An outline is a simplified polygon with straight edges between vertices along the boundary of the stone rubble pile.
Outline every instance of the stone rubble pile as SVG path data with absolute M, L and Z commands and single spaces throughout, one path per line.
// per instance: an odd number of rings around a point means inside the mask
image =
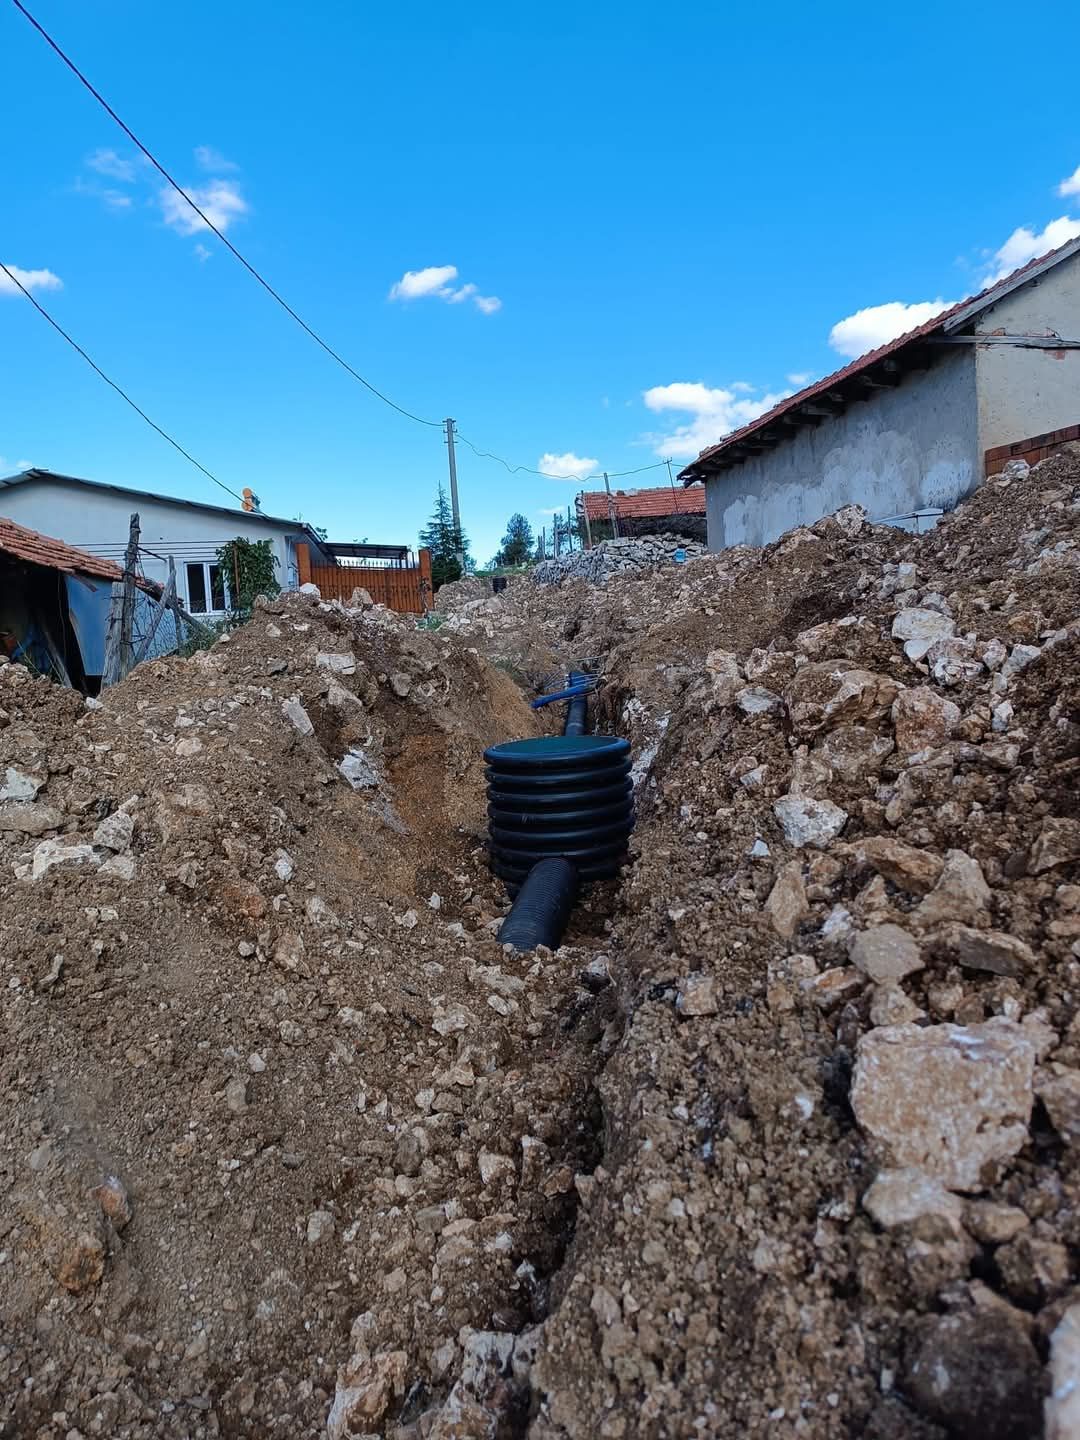
M 541 562 L 532 569 L 529 577 L 536 585 L 561 585 L 569 580 L 582 579 L 601 586 L 613 577 L 674 564 L 676 550 L 682 551 L 687 561 L 707 553 L 706 547 L 697 542 L 674 536 L 664 536 L 618 537 L 600 543 L 591 549 L 579 551 Z

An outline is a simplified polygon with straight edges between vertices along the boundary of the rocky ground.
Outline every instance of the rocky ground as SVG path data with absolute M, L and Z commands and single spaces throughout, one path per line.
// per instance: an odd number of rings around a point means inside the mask
M 516 581 L 501 596 L 456 596 L 426 630 L 386 613 L 283 597 L 205 656 L 144 665 L 94 709 L 16 668 L 0 668 L 0 1094 L 0 1434 L 23 1437 L 383 1436 L 395 1440 L 792 1436 L 922 1440 L 1080 1435 L 1080 1176 L 1080 456 L 1066 452 L 1029 471 L 1018 463 L 918 540 L 845 511 L 762 550 L 736 550 L 590 583 Z M 601 669 L 597 718 L 634 741 L 639 801 L 633 863 L 621 883 L 590 894 L 557 954 L 504 954 L 494 937 L 503 900 L 483 867 L 482 746 L 537 730 L 523 695 L 549 674 L 589 658 Z

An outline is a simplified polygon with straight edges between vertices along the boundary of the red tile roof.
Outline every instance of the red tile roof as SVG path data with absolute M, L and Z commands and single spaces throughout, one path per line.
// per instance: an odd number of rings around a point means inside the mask
M 79 574 L 112 581 L 121 581 L 124 572 L 115 563 L 22 526 L 7 518 L 0 516 L 0 552 L 28 563 L 68 574 Z M 154 595 L 160 594 L 160 586 L 141 577 L 137 581 L 140 588 Z
M 853 361 L 848 365 L 797 392 L 754 420 L 727 435 L 717 443 L 701 451 L 698 457 L 681 471 L 679 477 L 686 486 L 703 479 L 710 468 L 709 462 L 750 436 L 766 429 L 783 416 L 866 371 L 891 356 L 945 328 L 949 321 L 970 307 L 987 308 L 1029 278 L 1034 278 L 1030 272 L 1040 272 L 1080 251 L 1080 239 L 1072 239 L 1044 255 L 1034 259 L 994 284 L 946 309 L 923 324 Z
M 681 514 L 705 514 L 705 490 L 686 490 L 664 486 L 655 488 L 612 492 L 612 501 L 618 519 L 658 518 Z M 611 517 L 606 491 L 580 493 L 579 508 L 583 508 L 590 521 L 605 521 Z

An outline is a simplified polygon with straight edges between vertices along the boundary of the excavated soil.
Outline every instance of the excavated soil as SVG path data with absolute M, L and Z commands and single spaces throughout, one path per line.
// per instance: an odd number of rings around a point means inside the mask
M 850 509 L 759 550 L 740 549 L 597 586 L 514 583 L 501 596 L 451 599 L 431 627 L 300 596 L 277 599 L 207 655 L 143 665 L 96 709 L 13 666 L 0 668 L 0 1088 L 0 1435 L 24 1437 L 383 1436 L 390 1440 L 656 1440 L 757 1435 L 922 1440 L 1073 1436 L 1080 1357 L 1080 1019 L 1080 457 L 1068 451 L 1029 471 L 1014 465 L 921 539 L 869 525 Z M 494 937 L 505 902 L 484 868 L 483 746 L 540 731 L 528 687 L 590 657 L 601 665 L 597 718 L 635 743 L 639 819 L 624 881 L 587 895 L 559 952 L 504 953 Z

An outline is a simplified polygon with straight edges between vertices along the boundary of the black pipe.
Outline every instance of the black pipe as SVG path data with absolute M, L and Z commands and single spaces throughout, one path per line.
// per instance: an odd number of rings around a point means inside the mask
M 576 866 L 566 858 L 552 857 L 534 864 L 521 885 L 511 910 L 501 926 L 498 938 L 501 944 L 509 944 L 519 951 L 531 951 L 541 944 L 556 950 L 560 942 L 577 897 L 579 880 Z
M 580 736 L 587 734 L 588 724 L 588 708 L 587 695 L 583 694 L 572 699 L 568 702 L 563 734 L 569 736 Z M 568 686 L 572 688 L 585 682 L 588 678 L 584 673 L 571 671 L 568 678 Z

